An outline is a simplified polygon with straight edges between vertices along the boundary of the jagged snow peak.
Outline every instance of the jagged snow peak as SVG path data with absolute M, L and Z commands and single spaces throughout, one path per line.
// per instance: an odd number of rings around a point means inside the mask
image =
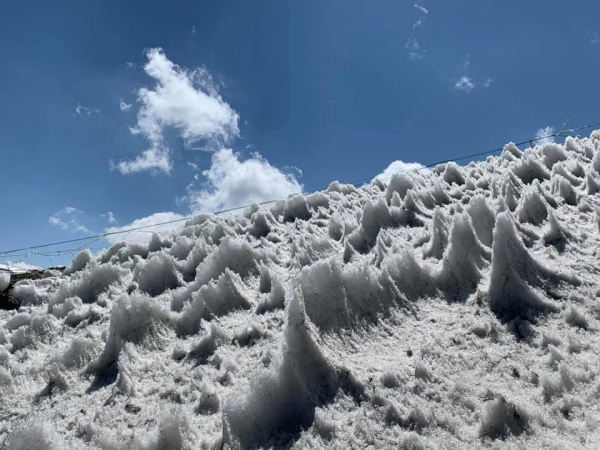
M 21 302 L 20 311 L 0 311 L 0 441 L 6 449 L 74 449 L 363 448 L 599 448 L 600 444 L 598 401 L 600 394 L 600 285 L 596 261 L 600 247 L 600 131 L 587 138 L 567 138 L 565 144 L 548 143 L 523 152 L 509 143 L 500 156 L 462 167 L 450 162 L 428 172 L 416 171 L 393 175 L 360 188 L 333 182 L 327 190 L 306 196 L 296 195 L 269 208 L 250 207 L 238 217 L 201 215 L 189 220 L 181 231 L 154 235 L 148 243 L 117 243 L 97 256 L 84 250 L 60 276 L 56 273 L 37 281 L 19 281 L 9 293 Z

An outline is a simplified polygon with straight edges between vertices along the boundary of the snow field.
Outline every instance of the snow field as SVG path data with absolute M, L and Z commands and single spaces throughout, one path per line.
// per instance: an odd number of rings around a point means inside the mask
M 187 222 L 181 232 L 155 237 L 147 244 L 117 243 L 98 256 L 82 251 L 64 273 L 39 280 L 19 282 L 10 293 L 22 302 L 20 311 L 0 311 L 0 440 L 7 449 L 89 449 L 348 448 L 595 448 L 600 446 L 599 378 L 600 270 L 596 262 L 600 248 L 600 131 L 587 138 L 568 138 L 564 144 L 547 144 L 522 152 L 509 143 L 500 156 L 462 167 L 453 163 L 437 166 L 432 174 L 408 173 L 394 175 L 388 184 L 378 180 L 360 188 L 333 182 L 326 191 L 280 201 L 268 210 L 254 205 L 237 217 L 198 216 Z

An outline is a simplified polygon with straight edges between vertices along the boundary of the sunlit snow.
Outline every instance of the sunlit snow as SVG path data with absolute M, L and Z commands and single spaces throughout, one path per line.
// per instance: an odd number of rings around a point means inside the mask
M 180 230 L 153 236 L 149 242 L 117 243 L 97 257 L 82 251 L 63 275 L 18 282 L 10 294 L 22 303 L 19 311 L 0 311 L 0 449 L 127 449 L 314 448 L 409 448 L 600 448 L 600 338 L 600 269 L 597 261 L 600 248 L 600 131 L 587 138 L 567 138 L 565 144 L 549 143 L 522 152 L 509 143 L 500 156 L 462 167 L 451 162 L 428 172 L 408 172 L 359 188 L 334 182 L 325 192 L 290 197 L 270 208 L 250 207 L 239 217 L 196 216 Z

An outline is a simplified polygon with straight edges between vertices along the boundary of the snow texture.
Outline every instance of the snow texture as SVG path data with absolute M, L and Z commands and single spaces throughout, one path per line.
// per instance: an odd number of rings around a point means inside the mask
M 0 449 L 97 449 L 108 450 L 304 448 L 454 448 L 600 448 L 600 414 L 597 407 L 600 391 L 600 271 L 596 262 L 600 251 L 600 131 L 587 138 L 568 138 L 564 144 L 548 143 L 522 152 L 513 144 L 507 144 L 500 156 L 463 166 L 447 162 L 431 172 L 404 172 L 359 188 L 333 181 L 326 191 L 287 198 L 266 209 L 253 204 L 240 216 L 219 217 L 203 214 L 186 222 L 182 230 L 153 235 L 147 242 L 117 243 L 97 256 L 83 250 L 62 275 L 49 272 L 43 279 L 19 281 L 9 292 L 23 304 L 18 311 L 0 311 Z M 0 288 L 9 286 L 2 277 Z
M 0 270 L 0 292 L 2 292 L 7 289 L 10 283 L 10 272 Z

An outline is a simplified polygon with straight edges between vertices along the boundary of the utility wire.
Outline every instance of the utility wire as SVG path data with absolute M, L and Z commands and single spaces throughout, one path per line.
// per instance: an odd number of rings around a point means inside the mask
M 128 229 L 117 231 L 104 233 L 92 236 L 67 240 L 51 243 L 5 251 L 0 251 L 0 258 L 17 252 L 29 250 L 37 251 L 37 249 L 42 248 L 76 242 L 86 241 L 97 238 L 96 240 L 105 237 L 118 234 L 122 234 L 148 228 L 176 223 L 192 219 L 196 215 L 192 215 L 183 218 L 159 223 L 136 227 Z M 231 208 L 214 212 L 212 214 L 217 215 L 245 208 L 252 205 L 245 205 L 239 207 Z M 278 199 L 257 203 L 260 206 L 276 202 Z
M 437 161 L 416 169 L 411 170 L 406 172 L 418 172 L 424 170 L 433 168 L 438 165 L 454 161 L 458 161 L 488 155 L 502 151 L 504 146 L 498 148 L 470 154 L 455 158 Z M 568 129 L 558 132 L 532 139 L 523 141 L 515 144 L 517 147 L 523 145 L 528 144 L 549 138 L 565 136 L 571 133 L 594 127 L 600 126 L 600 122 L 587 125 L 574 129 Z M 354 184 L 364 182 L 372 179 L 372 177 L 368 177 L 351 182 L 348 184 Z
M 30 250 L 37 253 L 37 249 L 77 242 L 87 241 L 95 238 L 94 242 L 108 236 L 138 231 L 144 229 L 186 221 L 191 219 L 196 216 L 193 215 L 182 218 L 159 223 L 142 226 L 80 238 L 73 239 L 50 243 L 4 251 L 0 251 L 0 257 L 11 255 L 15 253 Z M 483 156 L 492 154 L 503 150 L 504 146 L 488 150 L 470 154 L 450 159 L 440 160 L 414 170 L 419 171 L 432 168 L 440 164 Z M 600 121 L 592 124 L 582 126 L 578 128 L 565 130 L 532 139 L 527 140 L 514 144 L 517 146 L 528 144 L 542 140 L 555 137 L 565 136 L 571 133 L 594 127 L 600 126 Z M 218 215 L 246 208 L 253 204 L 241 206 L 217 211 L 211 214 Z M 261 206 L 277 202 L 283 199 L 278 199 L 257 203 Z M 355 184 L 373 179 L 370 177 L 348 183 L 349 184 Z M 30 257 L 31 252 L 25 255 Z M 79 248 L 84 248 L 85 246 Z

